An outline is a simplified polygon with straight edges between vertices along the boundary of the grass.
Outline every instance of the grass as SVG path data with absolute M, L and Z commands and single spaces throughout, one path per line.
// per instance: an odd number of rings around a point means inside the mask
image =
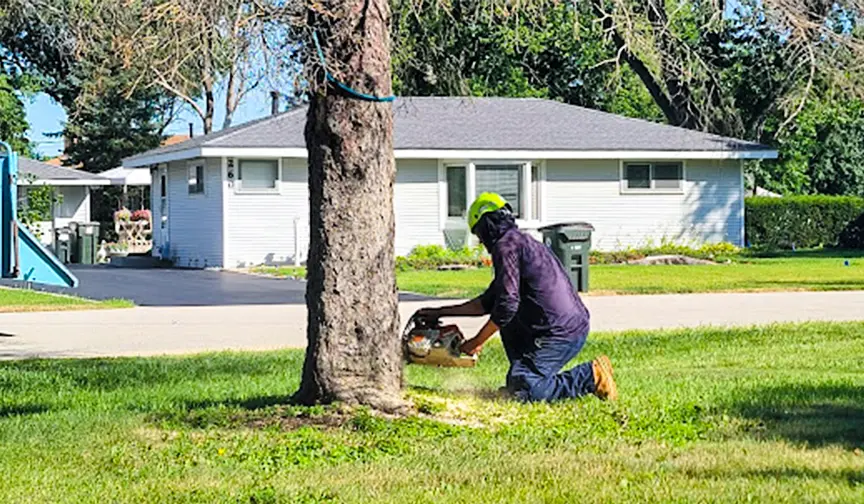
M 864 502 L 864 384 L 864 323 L 789 325 L 733 330 L 705 329 L 668 332 L 593 335 L 582 356 L 588 359 L 604 351 L 614 358 L 622 399 L 615 405 L 588 398 L 551 405 L 525 405 L 483 398 L 502 382 L 507 366 L 500 345 L 488 347 L 476 369 L 407 368 L 408 394 L 425 415 L 388 420 L 357 409 L 337 416 L 334 410 L 283 406 L 299 381 L 302 351 L 210 354 L 192 357 L 0 362 L 0 468 L 4 474 L 0 502 L 118 502 L 369 503 L 434 502 L 462 503 L 587 502 Z
M 769 256 L 741 256 L 731 263 L 705 266 L 683 266 L 591 265 L 590 270 L 590 294 L 603 295 L 715 292 L 798 291 L 864 290 L 864 251 L 838 251 L 828 250 L 785 253 Z M 397 280 L 400 290 L 445 298 L 466 298 L 476 296 L 485 290 L 492 278 L 492 269 L 481 268 L 457 271 L 418 270 L 397 272 Z M 285 277 L 303 278 L 306 274 L 302 267 L 262 267 L 254 269 L 256 273 Z
M 680 266 L 592 265 L 589 270 L 590 288 L 592 294 L 643 294 L 750 291 L 782 291 L 799 290 L 814 291 L 837 290 L 864 290 L 864 253 L 859 251 L 838 257 L 832 253 L 743 258 L 729 264 L 702 266 Z M 402 290 L 443 297 L 464 298 L 475 296 L 487 287 L 492 275 L 490 270 L 478 269 L 461 271 L 411 271 L 398 273 L 398 283 Z
M 133 307 L 133 303 L 127 300 L 115 299 L 104 301 L 95 301 L 78 297 L 51 294 L 29 290 L 0 287 L 0 313 L 19 312 L 80 310 L 126 308 Z

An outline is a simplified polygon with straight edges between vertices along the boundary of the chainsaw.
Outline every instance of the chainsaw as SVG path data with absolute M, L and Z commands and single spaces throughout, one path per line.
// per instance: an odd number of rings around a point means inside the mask
M 477 355 L 465 355 L 461 353 L 460 347 L 465 340 L 464 336 L 457 325 L 442 326 L 439 320 L 433 317 L 413 315 L 406 326 L 402 336 L 403 347 L 406 360 L 410 363 L 432 366 L 447 367 L 474 367 L 477 361 Z

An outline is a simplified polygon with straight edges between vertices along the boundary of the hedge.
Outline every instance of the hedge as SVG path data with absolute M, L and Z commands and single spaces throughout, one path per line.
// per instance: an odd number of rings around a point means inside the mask
M 746 199 L 746 238 L 749 246 L 759 248 L 807 248 L 823 246 L 843 246 L 850 247 L 861 246 L 849 241 L 856 235 L 852 229 L 854 222 L 864 214 L 864 199 L 856 197 L 815 195 L 817 196 L 795 196 L 779 198 L 765 197 L 754 197 Z

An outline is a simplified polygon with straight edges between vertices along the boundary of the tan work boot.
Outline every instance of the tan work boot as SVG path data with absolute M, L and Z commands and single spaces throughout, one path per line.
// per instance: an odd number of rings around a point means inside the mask
M 616 401 L 618 397 L 617 386 L 613 377 L 614 373 L 610 359 L 606 355 L 602 355 L 592 362 L 595 385 L 595 395 L 602 400 Z

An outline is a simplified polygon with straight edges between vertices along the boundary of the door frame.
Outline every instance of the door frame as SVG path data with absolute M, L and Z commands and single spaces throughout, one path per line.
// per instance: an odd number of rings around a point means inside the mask
M 158 191 L 156 191 L 159 210 L 160 222 L 158 223 L 159 243 L 156 253 L 161 259 L 166 259 L 170 257 L 170 200 L 169 196 L 170 192 L 170 180 L 168 172 L 168 164 L 159 164 L 156 171 L 157 175 Z

